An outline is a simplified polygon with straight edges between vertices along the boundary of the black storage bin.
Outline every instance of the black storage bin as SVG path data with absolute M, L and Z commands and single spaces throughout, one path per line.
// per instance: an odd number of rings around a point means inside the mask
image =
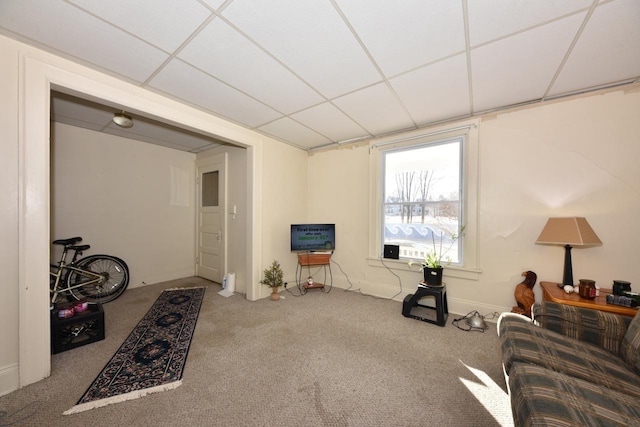
M 101 340 L 105 339 L 104 322 L 104 312 L 101 304 L 89 304 L 87 310 L 81 313 L 76 313 L 73 317 L 61 319 L 57 315 L 57 309 L 53 310 L 51 316 L 51 341 L 52 353 L 55 354 Z

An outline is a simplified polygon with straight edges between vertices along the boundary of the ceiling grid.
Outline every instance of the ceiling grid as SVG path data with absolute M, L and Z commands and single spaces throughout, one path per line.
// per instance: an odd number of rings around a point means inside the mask
M 405 0 L 391 3 L 386 0 L 154 0 L 97 2 L 90 0 L 3 0 L 0 4 L 0 33 L 133 83 L 304 150 L 372 138 L 507 108 L 634 82 L 640 78 L 640 2 L 636 0 L 570 0 L 556 1 L 504 0 L 479 1 L 457 0 Z M 135 127 L 124 130 L 110 123 L 113 113 L 127 107 L 101 105 L 54 92 L 52 120 L 193 152 L 201 151 L 221 143 L 215 139 L 174 128 L 145 117 L 144 112 L 134 112 Z

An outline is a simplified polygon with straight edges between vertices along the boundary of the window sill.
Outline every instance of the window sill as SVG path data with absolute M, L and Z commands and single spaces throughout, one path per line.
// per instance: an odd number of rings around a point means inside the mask
M 421 273 L 418 266 L 409 267 L 408 263 L 409 259 L 401 259 L 397 260 L 381 258 L 372 258 L 367 258 L 367 262 L 370 267 L 374 267 L 387 268 L 393 270 L 399 270 L 403 271 Z M 449 277 L 467 280 L 479 281 L 482 271 L 478 269 L 468 268 L 450 265 L 444 267 L 443 277 Z

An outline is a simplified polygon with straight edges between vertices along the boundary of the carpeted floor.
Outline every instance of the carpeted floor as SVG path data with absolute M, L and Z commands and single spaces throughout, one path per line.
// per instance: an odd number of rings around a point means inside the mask
M 248 302 L 240 294 L 227 298 L 217 294 L 221 287 L 199 278 L 189 278 L 125 291 L 120 299 L 105 305 L 106 339 L 53 356 L 51 377 L 0 398 L 0 425 L 45 426 L 123 425 L 320 426 L 484 426 L 511 425 L 510 409 L 501 368 L 494 323 L 485 333 L 462 331 L 451 325 L 452 314 L 444 328 L 401 316 L 401 302 L 373 298 L 335 288 L 327 294 L 314 290 L 299 298 L 284 292 L 281 301 Z M 174 286 L 208 286 L 198 320 L 181 386 L 175 389 L 65 417 L 62 413 L 75 403 L 164 289 Z

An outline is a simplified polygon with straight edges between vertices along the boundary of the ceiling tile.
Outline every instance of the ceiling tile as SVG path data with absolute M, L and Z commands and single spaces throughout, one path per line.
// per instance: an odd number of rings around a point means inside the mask
M 515 36 L 482 46 L 471 51 L 473 96 L 474 113 L 481 111 L 542 98 L 561 63 L 586 13 L 582 13 L 519 34 Z
M 274 0 L 257 2 L 244 0 L 236 0 L 224 9 L 223 15 L 259 44 L 289 66 L 294 72 L 329 99 L 381 80 L 380 75 L 337 12 L 328 1 L 304 0 Z
M 213 13 L 196 0 L 112 0 L 106 1 L 84 0 L 68 0 L 72 3 L 90 12 L 168 52 L 173 52 Z M 166 30 L 171 27 L 171 31 Z
M 290 116 L 294 119 L 328 137 L 334 142 L 346 140 L 364 136 L 368 136 L 368 133 L 337 108 L 329 103 L 325 103 Z
M 494 0 L 490 1 L 468 1 L 469 32 L 470 42 L 472 47 L 546 22 L 591 6 L 593 0 L 532 1 L 528 0 Z
M 178 54 L 180 58 L 278 110 L 286 114 L 301 110 L 315 104 L 322 102 L 324 98 L 275 60 L 220 19 L 215 19 Z
M 96 65 L 103 68 L 140 82 L 145 80 L 152 72 L 166 60 L 167 54 L 67 3 L 59 1 L 17 0 L 3 0 L 0 4 L 0 27 L 16 32 L 46 46 Z M 64 25 L 59 23 L 74 23 Z
M 456 56 L 419 69 L 392 79 L 390 83 L 417 124 L 426 124 L 452 117 L 468 115 L 471 113 L 466 54 L 460 54 Z
M 59 0 L 0 0 L 0 33 L 163 94 L 251 129 L 259 128 L 302 148 L 371 135 L 378 136 L 522 103 L 637 80 L 640 74 L 640 0 L 404 0 L 396 3 L 385 0 L 143 0 L 131 1 Z M 52 119 L 92 129 L 110 129 L 109 118 L 116 103 L 102 113 L 83 106 L 54 105 Z M 144 138 L 187 151 L 201 150 L 197 142 L 164 141 L 152 126 Z M 465 46 L 465 35 L 472 45 Z
M 462 2 L 453 2 L 449 0 L 439 0 L 427 2 L 423 0 L 405 0 L 395 3 L 390 7 L 388 0 L 337 0 L 338 4 L 386 76 L 392 76 L 410 69 L 465 50 L 464 18 L 463 17 Z
M 552 88 L 552 94 L 558 94 L 601 85 L 622 80 L 638 78 L 640 74 L 640 2 L 636 0 L 618 0 L 614 2 L 599 5 L 589 20 L 581 36 Z
M 412 128 L 416 126 L 400 104 L 392 92 L 385 83 L 381 83 L 336 99 L 332 102 L 369 132 L 374 135 L 378 135 L 386 133 L 391 129 L 398 130 Z
M 148 85 L 199 107 L 251 127 L 255 127 L 273 120 L 280 116 L 278 112 L 206 74 L 201 72 L 179 60 L 173 60 L 165 67 L 151 81 Z
M 309 148 L 330 143 L 331 141 L 323 136 L 289 118 L 285 117 L 268 124 L 260 127 L 259 130 L 276 138 L 285 141 L 302 148 Z

